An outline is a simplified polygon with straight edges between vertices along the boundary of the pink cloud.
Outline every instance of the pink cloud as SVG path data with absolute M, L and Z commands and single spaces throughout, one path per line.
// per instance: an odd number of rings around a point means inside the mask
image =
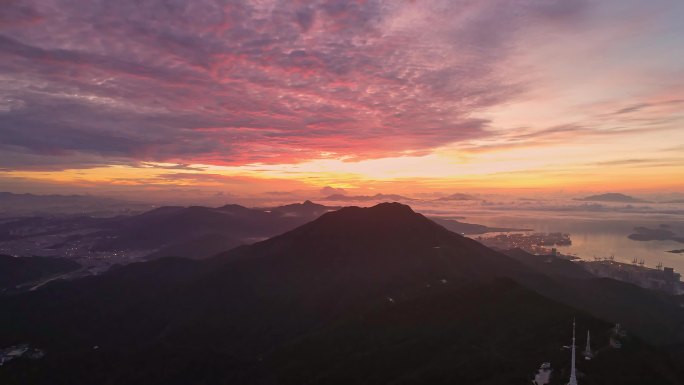
M 16 14 L 36 22 L 32 25 L 12 24 L 0 34 L 1 69 L 11 77 L 4 94 L 23 105 L 0 113 L 0 157 L 18 153 L 57 157 L 70 166 L 79 159 L 146 161 L 232 165 L 248 163 L 292 163 L 331 155 L 353 160 L 426 153 L 437 147 L 491 137 L 490 120 L 479 118 L 477 112 L 506 103 L 525 93 L 530 84 L 508 76 L 508 67 L 523 33 L 531 24 L 571 26 L 587 19 L 588 3 L 580 0 L 511 2 L 503 1 L 466 2 L 438 1 L 433 3 L 329 0 L 309 2 L 217 2 L 206 0 L 171 4 L 159 1 L 25 1 L 19 6 L 3 8 L 0 21 Z M 525 140 L 523 132 L 515 140 Z

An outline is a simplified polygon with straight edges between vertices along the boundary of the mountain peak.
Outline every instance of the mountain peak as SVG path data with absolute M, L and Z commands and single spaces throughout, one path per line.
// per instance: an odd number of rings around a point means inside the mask
M 248 208 L 237 204 L 227 204 L 218 208 L 218 209 L 225 210 L 249 210 Z
M 411 212 L 415 213 L 410 206 L 402 203 L 396 202 L 383 202 L 369 208 L 372 208 L 370 209 L 377 208 L 393 208 L 399 210 L 399 209 L 403 210 L 407 210 Z
M 226 254 L 220 259 L 238 261 L 248 266 L 269 266 L 273 274 L 286 276 L 305 292 L 312 290 L 311 285 L 341 285 L 359 290 L 376 290 L 386 285 L 394 287 L 423 287 L 426 283 L 444 280 L 459 282 L 503 276 L 514 276 L 525 269 L 521 264 L 474 241 L 447 230 L 406 205 L 394 202 L 378 204 L 367 208 L 353 206 L 326 213 L 317 219 L 287 233 Z M 316 277 L 317 282 L 311 282 L 309 277 Z
M 329 213 L 328 216 L 343 217 L 347 217 L 357 219 L 375 220 L 390 219 L 410 219 L 423 218 L 421 214 L 416 213 L 410 206 L 396 202 L 385 202 L 369 207 L 361 207 L 353 206 L 345 207 L 335 212 Z
M 430 233 L 430 238 L 436 233 L 449 232 L 415 211 L 407 205 L 394 202 L 386 202 L 370 207 L 363 207 L 351 206 L 342 208 L 336 211 L 329 212 L 296 230 L 300 233 L 323 234 L 333 237 L 360 237 L 365 238 L 408 237 L 419 237 Z
M 369 211 L 374 213 L 399 214 L 404 214 L 420 215 L 415 212 L 410 206 L 397 202 L 384 202 L 368 208 Z

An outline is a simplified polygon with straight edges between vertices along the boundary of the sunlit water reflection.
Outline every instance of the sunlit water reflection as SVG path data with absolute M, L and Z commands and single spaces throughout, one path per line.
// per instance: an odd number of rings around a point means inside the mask
M 684 273 L 684 254 L 667 253 L 668 250 L 684 249 L 684 243 L 673 241 L 635 241 L 628 238 L 637 226 L 656 228 L 663 224 L 670 226 L 669 230 L 680 236 L 684 236 L 684 205 L 651 204 L 647 206 L 635 207 L 623 204 L 588 204 L 583 202 L 559 201 L 528 204 L 521 204 L 517 202 L 499 202 L 470 201 L 465 202 L 434 203 L 416 202 L 409 203 L 414 209 L 427 215 L 441 216 L 471 223 L 481 224 L 493 227 L 530 228 L 537 232 L 562 232 L 571 234 L 572 245 L 557 247 L 561 253 L 574 254 L 583 259 L 591 260 L 595 257 L 608 257 L 613 255 L 617 261 L 630 262 L 635 258 L 639 260 L 643 259 L 647 267 L 655 267 L 660 261 L 665 266 L 673 267 L 679 272 Z

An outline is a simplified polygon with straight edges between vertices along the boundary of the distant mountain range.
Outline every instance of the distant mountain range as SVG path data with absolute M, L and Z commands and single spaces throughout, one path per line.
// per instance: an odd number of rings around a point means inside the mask
M 285 232 L 310 221 L 335 208 L 307 202 L 270 208 L 248 208 L 238 205 L 227 205 L 216 208 L 197 206 L 186 207 L 176 206 L 164 206 L 140 214 L 107 218 L 95 218 L 88 216 L 59 216 L 19 218 L 0 223 L 0 241 L 39 240 L 49 236 L 57 240 L 49 248 L 55 253 L 65 252 L 75 245 L 89 245 L 85 251 L 122 254 L 147 253 L 147 258 L 156 258 L 168 256 L 182 256 L 190 258 L 206 258 L 246 243 L 252 243 Z
M 175 228 L 176 240 L 152 254 L 147 258 L 155 258 L 167 256 L 180 256 L 192 258 L 206 258 L 231 249 L 239 245 L 270 237 L 294 228 L 317 218 L 324 213 L 334 210 L 335 208 L 316 204 L 308 200 L 303 203 L 291 204 L 272 208 L 258 209 L 247 209 L 238 205 L 228 205 L 217 209 L 193 208 L 204 212 L 198 216 L 184 221 L 179 218 L 177 213 L 170 221 L 183 224 Z M 168 239 L 169 232 L 163 232 L 160 241 Z M 134 220 L 134 226 L 140 225 Z
M 572 319 L 576 317 L 579 336 L 589 329 L 599 355 L 590 362 L 579 361 L 583 384 L 683 384 L 682 366 L 673 361 L 681 341 L 682 309 L 670 299 L 634 286 L 578 274 L 568 263 L 538 264 L 519 251 L 507 256 L 452 232 L 403 205 L 386 203 L 369 208 L 348 207 L 332 212 L 278 236 L 203 260 L 167 258 L 116 268 L 100 276 L 50 284 L 34 292 L 0 299 L 0 347 L 24 341 L 48 352 L 41 360 L 11 362 L 0 369 L 0 383 L 7 384 L 372 384 L 498 384 L 529 383 L 531 373 L 544 361 L 552 361 L 561 381 L 567 374 L 570 353 L 560 347 L 569 344 Z M 608 348 L 610 321 L 619 321 L 634 333 L 619 351 Z M 668 350 L 642 342 L 638 335 L 654 344 L 669 344 Z M 234 214 L 242 208 L 218 208 Z
M 179 206 L 165 206 L 148 211 L 141 214 L 108 218 L 94 218 L 87 216 L 60 216 L 19 218 L 0 224 L 0 241 L 39 240 L 46 236 L 54 237 L 55 243 L 49 246 L 50 254 L 57 254 L 73 248 L 75 244 L 88 246 L 88 251 L 129 255 L 143 254 L 149 259 L 171 256 L 182 256 L 188 258 L 207 258 L 240 245 L 262 240 L 285 232 L 317 218 L 325 213 L 340 208 L 306 202 L 275 207 L 259 208 L 248 208 L 234 204 L 226 205 L 216 208 L 200 206 L 183 207 Z M 431 218 L 450 230 L 462 234 L 478 234 L 497 231 L 518 231 L 527 229 L 495 228 L 448 219 Z
M 138 212 L 149 210 L 152 206 L 148 204 L 134 203 L 116 199 L 85 195 L 50 195 L 16 194 L 8 192 L 0 192 L 0 216 L 52 215 L 57 214 L 83 214 L 108 216 L 125 213 Z
M 321 199 L 324 201 L 354 202 L 371 202 L 394 201 L 405 202 L 409 201 L 413 201 L 414 199 L 399 195 L 393 194 L 376 194 L 371 196 L 365 195 L 352 195 L 334 194 Z
M 623 194 L 619 193 L 604 193 L 606 194 L 593 195 L 582 198 L 577 198 L 574 200 L 583 201 L 610 202 L 631 203 L 645 203 L 649 201 L 636 198 Z
M 95 243 L 94 250 L 104 251 L 125 250 L 157 250 L 149 257 L 180 256 L 199 258 L 209 257 L 242 244 L 264 239 L 285 232 L 310 221 L 333 209 L 307 201 L 301 204 L 295 204 L 267 209 L 252 209 L 233 204 L 212 208 L 200 206 L 184 207 L 169 206 L 156 209 L 136 216 L 121 218 L 114 223 L 110 235 Z

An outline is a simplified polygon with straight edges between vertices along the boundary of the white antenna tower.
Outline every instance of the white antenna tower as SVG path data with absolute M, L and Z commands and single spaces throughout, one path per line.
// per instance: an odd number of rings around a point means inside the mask
M 572 344 L 571 351 L 572 349 L 571 365 L 571 369 L 570 378 L 568 384 L 569 385 L 577 385 L 576 372 L 576 356 L 575 329 L 575 318 L 573 318 L 573 333 Z
M 591 360 L 589 359 L 593 358 L 593 354 L 591 350 L 590 343 L 590 332 L 591 331 L 587 330 L 587 341 L 585 351 L 583 352 L 583 356 L 584 354 L 586 360 Z

